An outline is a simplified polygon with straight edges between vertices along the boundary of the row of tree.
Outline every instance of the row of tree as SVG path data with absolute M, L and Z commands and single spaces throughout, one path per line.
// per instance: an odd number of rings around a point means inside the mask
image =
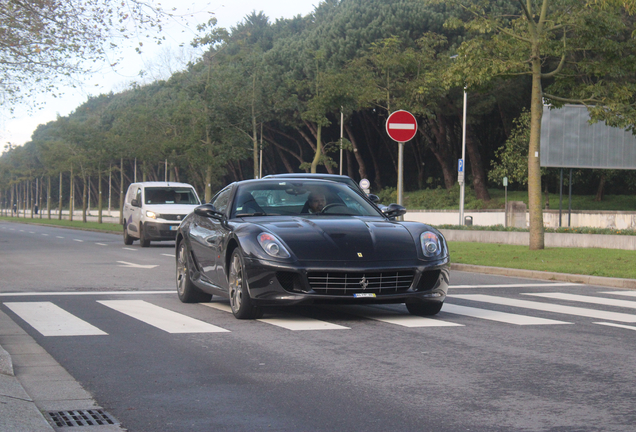
M 528 183 L 531 215 L 531 248 L 543 248 L 543 228 L 540 204 L 541 178 L 537 154 L 543 98 L 557 105 L 568 101 L 588 104 L 594 117 L 627 128 L 634 124 L 635 65 L 634 20 L 620 2 L 568 0 L 501 0 L 497 1 L 429 0 L 330 0 L 320 3 L 311 15 L 272 22 L 261 13 L 252 13 L 230 31 L 215 26 L 214 20 L 200 26 L 201 36 L 193 42 L 208 49 L 200 59 L 166 80 L 90 99 L 71 114 L 39 127 L 27 145 L 9 149 L 0 159 L 0 188 L 5 197 L 20 190 L 12 185 L 52 177 L 58 197 L 69 197 L 80 184 L 85 198 L 92 178 L 98 195 L 108 174 L 115 172 L 116 191 L 122 192 L 138 171 L 142 180 L 173 180 L 193 183 L 206 199 L 226 182 L 280 172 L 319 171 L 348 174 L 355 179 L 370 178 L 375 189 L 396 185 L 397 147 L 388 137 L 383 126 L 390 111 L 407 109 L 418 117 L 418 134 L 407 146 L 406 185 L 412 189 L 439 186 L 451 189 L 456 181 L 457 158 L 461 157 L 463 90 L 469 91 L 466 144 L 468 177 L 478 199 L 488 200 L 488 171 L 497 151 L 502 156 L 508 138 L 517 143 L 520 134 L 511 132 L 523 108 L 529 109 L 526 177 L 517 180 Z M 501 160 L 498 175 L 510 173 L 510 161 Z M 71 173 L 66 180 L 58 180 L 60 173 Z M 518 166 L 522 153 L 511 159 Z M 342 162 L 337 150 L 345 149 Z

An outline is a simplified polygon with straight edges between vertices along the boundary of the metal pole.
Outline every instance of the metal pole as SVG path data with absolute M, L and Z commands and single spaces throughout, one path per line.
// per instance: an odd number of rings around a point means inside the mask
M 464 88 L 463 111 L 463 119 L 462 142 L 462 157 L 463 163 L 464 181 L 460 182 L 460 196 L 459 225 L 464 225 L 464 212 L 465 190 L 465 174 L 466 160 L 465 156 L 466 140 L 466 132 L 467 110 L 467 96 L 466 87 Z
M 341 105 L 340 131 L 340 157 L 339 170 L 339 174 L 342 175 L 343 173 L 343 164 L 342 166 L 343 158 L 343 108 Z
M 505 187 L 505 201 L 504 218 L 504 226 L 506 229 L 507 225 L 507 184 Z
M 570 227 L 571 221 L 571 207 L 572 187 L 572 168 L 570 169 L 569 184 L 569 200 L 568 219 L 568 227 Z
M 562 198 L 563 178 L 563 170 L 561 167 L 560 172 L 560 179 L 559 198 L 559 227 L 562 227 Z
M 111 204 L 112 184 L 112 180 L 111 182 L 112 174 L 112 162 L 109 166 L 109 191 L 108 206 L 108 210 L 109 216 L 112 216 L 111 211 Z
M 261 123 L 260 138 L 260 145 L 259 164 L 259 178 L 263 177 L 262 173 L 263 169 L 262 170 L 263 160 L 263 123 Z
M 169 160 L 165 159 L 165 172 L 164 181 L 167 182 L 168 180 L 168 161 Z
M 134 161 L 134 181 L 136 184 L 137 180 L 137 158 L 135 158 Z
M 399 142 L 398 163 L 398 200 L 397 204 L 403 205 L 403 164 L 404 142 Z

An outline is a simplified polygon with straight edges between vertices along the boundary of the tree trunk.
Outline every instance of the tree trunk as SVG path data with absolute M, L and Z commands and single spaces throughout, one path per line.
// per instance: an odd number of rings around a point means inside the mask
M 47 214 L 49 221 L 51 218 L 51 191 L 52 193 L 51 186 L 51 177 L 49 176 L 46 178 L 48 179 L 47 186 Z
M 366 165 L 359 150 L 359 148 L 353 133 L 352 133 L 351 129 L 348 124 L 345 124 L 344 127 L 347 134 L 349 140 L 352 144 L 354 156 L 358 164 L 358 172 L 361 179 L 368 178 L 367 173 Z
M 316 149 L 314 158 L 311 165 L 311 173 L 316 173 L 317 171 L 317 166 L 321 158 L 322 152 L 322 146 L 321 137 L 322 127 L 321 125 L 317 125 L 316 138 Z
M 466 148 L 471 168 L 473 182 L 473 186 L 477 199 L 488 201 L 491 199 L 487 188 L 487 179 L 479 149 L 471 127 L 467 126 Z
M 123 226 L 124 222 L 123 217 L 124 197 L 125 199 L 124 190 L 124 163 L 123 158 L 124 157 L 120 158 L 120 186 L 119 205 L 120 215 L 119 220 L 119 224 Z
M 85 175 L 83 179 L 82 194 L 82 222 L 85 223 L 87 222 L 87 206 L 88 202 L 87 197 L 89 191 L 88 190 L 88 179 Z
M 600 180 L 595 197 L 594 201 L 599 202 L 603 200 L 604 194 L 604 189 L 606 182 L 606 176 L 603 172 L 603 174 L 601 174 Z
M 543 217 L 541 205 L 541 184 L 540 161 L 539 153 L 540 149 L 540 142 L 541 122 L 543 110 L 541 74 L 541 60 L 539 54 L 538 42 L 533 44 L 532 69 L 531 123 L 528 159 L 528 190 L 529 212 L 529 250 L 539 250 L 544 249 L 544 236 Z
M 102 189 L 102 172 L 100 168 L 98 171 L 98 223 L 102 223 L 103 208 Z
M 431 127 L 431 130 L 435 138 L 435 145 L 431 145 L 431 150 L 441 167 L 444 179 L 445 188 L 449 191 L 453 186 L 457 180 L 457 175 L 453 161 L 453 156 L 448 142 L 447 133 L 448 133 L 446 120 L 444 116 L 438 113 L 436 121 L 429 123 Z
M 60 172 L 59 187 L 59 192 L 58 213 L 58 220 L 61 220 L 62 218 L 63 196 L 63 174 L 64 173 Z
M 69 220 L 71 221 L 73 220 L 74 204 L 74 197 L 75 193 L 74 188 L 75 187 L 74 182 L 73 169 L 71 166 L 70 177 L 70 187 L 69 208 Z

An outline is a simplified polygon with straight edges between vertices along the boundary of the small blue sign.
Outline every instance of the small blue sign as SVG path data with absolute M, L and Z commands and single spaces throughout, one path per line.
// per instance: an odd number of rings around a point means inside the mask
M 462 159 L 458 159 L 458 172 L 463 172 L 464 170 L 464 160 Z

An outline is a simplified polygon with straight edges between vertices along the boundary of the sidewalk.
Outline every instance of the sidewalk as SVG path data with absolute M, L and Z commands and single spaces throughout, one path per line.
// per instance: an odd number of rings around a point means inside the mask
M 65 429 L 56 429 L 47 422 L 48 413 L 69 410 L 102 410 L 87 392 L 45 351 L 20 327 L 0 310 L 0 431 L 23 432 L 48 432 Z M 460 264 L 452 264 L 452 270 L 516 277 L 587 284 L 609 287 L 636 289 L 636 280 L 567 274 Z M 90 431 L 99 432 L 124 431 L 112 416 L 114 424 L 99 426 L 90 426 Z M 72 429 L 78 431 L 86 430 L 82 426 Z

